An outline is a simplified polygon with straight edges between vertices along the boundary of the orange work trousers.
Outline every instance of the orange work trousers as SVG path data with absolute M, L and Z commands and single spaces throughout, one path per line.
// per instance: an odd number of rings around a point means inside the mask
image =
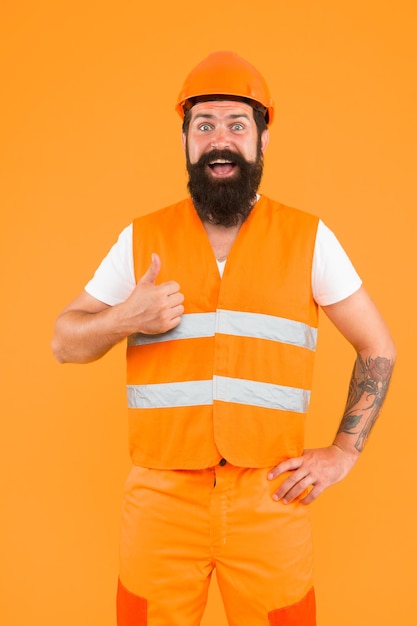
M 312 544 L 308 506 L 297 503 L 284 505 L 271 499 L 278 483 L 266 479 L 268 469 L 251 469 L 239 468 L 224 462 L 218 466 L 202 470 L 156 470 L 134 466 L 127 479 L 123 505 L 120 550 L 120 573 L 117 600 L 118 626 L 198 626 L 204 612 L 212 570 L 216 568 L 217 579 L 229 626 L 316 626 L 315 605 L 312 577 Z

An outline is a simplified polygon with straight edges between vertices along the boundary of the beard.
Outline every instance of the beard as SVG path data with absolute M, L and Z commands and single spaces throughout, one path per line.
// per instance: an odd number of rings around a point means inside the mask
M 190 161 L 187 149 L 186 158 L 187 170 L 189 177 L 188 188 L 198 215 L 203 222 L 229 227 L 241 224 L 247 219 L 256 201 L 256 194 L 263 174 L 263 155 L 260 146 L 258 144 L 256 161 L 252 162 L 246 161 L 240 154 L 227 150 L 213 150 L 209 153 L 202 155 L 194 165 Z M 235 171 L 231 176 L 223 178 L 215 178 L 208 173 L 209 163 L 219 159 L 223 159 L 232 162 L 235 167 Z

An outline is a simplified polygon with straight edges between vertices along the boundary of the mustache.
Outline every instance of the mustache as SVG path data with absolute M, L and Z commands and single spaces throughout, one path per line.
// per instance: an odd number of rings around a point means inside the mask
M 207 166 L 212 162 L 216 160 L 224 160 L 229 161 L 234 164 L 241 167 L 247 166 L 249 162 L 242 156 L 238 153 L 227 149 L 214 149 L 209 152 L 202 155 L 195 164 L 193 164 L 194 167 L 203 168 Z

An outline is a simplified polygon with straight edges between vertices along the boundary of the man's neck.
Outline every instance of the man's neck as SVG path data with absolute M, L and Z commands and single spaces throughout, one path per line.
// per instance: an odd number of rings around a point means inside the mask
M 218 261 L 224 261 L 227 257 L 239 231 L 241 224 L 230 226 L 216 225 L 206 221 L 203 224 L 215 256 Z

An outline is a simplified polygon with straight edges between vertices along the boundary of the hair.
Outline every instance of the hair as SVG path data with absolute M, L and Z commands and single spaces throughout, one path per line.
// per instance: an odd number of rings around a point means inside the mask
M 243 98 L 236 98 L 237 101 L 244 102 L 252 107 L 253 111 L 254 121 L 255 121 L 258 133 L 258 138 L 260 138 L 262 134 L 267 128 L 267 119 L 268 113 L 265 107 L 252 100 Z M 184 117 L 182 127 L 182 132 L 187 135 L 191 119 L 191 113 L 192 107 L 197 101 L 188 102 L 192 105 L 188 108 L 184 108 Z M 223 96 L 221 100 L 234 100 L 235 98 L 228 96 Z M 219 100 L 219 97 L 208 98 L 205 101 Z

